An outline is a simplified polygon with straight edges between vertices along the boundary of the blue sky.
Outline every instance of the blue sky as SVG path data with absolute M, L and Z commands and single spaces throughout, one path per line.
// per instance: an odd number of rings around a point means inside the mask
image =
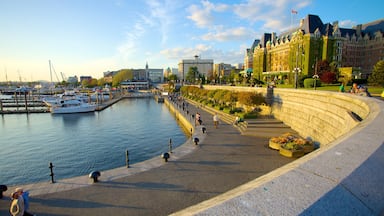
M 255 39 L 265 32 L 281 32 L 292 26 L 297 26 L 300 19 L 309 14 L 319 15 L 324 24 L 339 21 L 340 26 L 346 28 L 384 18 L 382 14 L 383 5 L 382 1 L 340 0 L 220 0 L 75 0 L 0 0 L 0 81 L 11 80 L 15 81 L 50 80 L 49 60 L 51 60 L 54 70 L 61 82 L 61 72 L 66 76 L 90 76 L 101 79 L 103 72 L 128 68 L 144 68 L 147 61 L 150 68 L 176 68 L 180 59 L 192 59 L 194 55 L 199 55 L 204 59 L 213 59 L 215 63 L 242 63 L 246 48 L 250 47 Z M 297 14 L 291 14 L 292 9 L 297 11 Z M 55 73 L 52 81 L 57 81 Z

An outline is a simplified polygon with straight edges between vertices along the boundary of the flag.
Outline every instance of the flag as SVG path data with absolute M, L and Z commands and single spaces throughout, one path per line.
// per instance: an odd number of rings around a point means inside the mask
M 292 9 L 291 12 L 293 14 L 298 14 L 298 11 Z

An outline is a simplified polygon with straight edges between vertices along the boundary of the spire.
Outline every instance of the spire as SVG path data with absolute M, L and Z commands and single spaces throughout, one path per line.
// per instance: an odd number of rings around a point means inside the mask
M 146 62 L 146 70 L 148 70 L 148 62 Z

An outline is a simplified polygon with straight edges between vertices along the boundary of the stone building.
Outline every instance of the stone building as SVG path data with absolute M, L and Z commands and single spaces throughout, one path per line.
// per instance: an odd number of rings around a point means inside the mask
M 185 82 L 187 74 L 189 70 L 189 68 L 193 67 L 197 67 L 198 72 L 202 75 L 206 77 L 211 77 L 213 74 L 213 66 L 214 62 L 213 59 L 202 59 L 197 55 L 193 56 L 196 58 L 192 59 L 185 59 L 181 60 L 178 64 L 178 70 L 179 74 L 178 77 L 180 77 L 182 82 Z
M 253 75 L 256 79 L 265 80 L 275 77 L 286 80 L 289 83 L 294 83 L 298 76 L 311 76 L 315 74 L 316 65 L 318 61 L 325 60 L 336 65 L 338 68 L 347 67 L 359 68 L 361 78 L 366 78 L 372 71 L 374 65 L 380 60 L 384 60 L 384 19 L 379 20 L 365 24 L 358 25 L 352 28 L 341 28 L 337 22 L 329 23 L 324 24 L 318 15 L 307 15 L 300 23 L 297 28 L 291 29 L 278 35 L 275 33 L 264 33 L 260 40 L 256 40 L 251 49 L 247 53 L 245 57 L 245 64 L 250 65 L 249 56 L 253 54 Z

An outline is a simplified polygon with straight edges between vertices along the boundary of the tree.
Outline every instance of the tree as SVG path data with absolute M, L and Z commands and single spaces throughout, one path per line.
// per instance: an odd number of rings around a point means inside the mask
M 317 64 L 317 73 L 319 76 L 324 73 L 326 72 L 330 72 L 331 70 L 331 68 L 328 61 L 326 60 L 321 60 L 323 61 L 319 61 Z
M 171 80 L 176 81 L 177 79 L 177 75 L 175 74 L 171 74 L 168 76 L 168 80 Z
M 381 60 L 377 62 L 374 67 L 372 73 L 368 78 L 368 82 L 371 84 L 369 85 L 380 86 L 384 87 L 384 60 Z
M 106 83 L 103 77 L 99 79 L 98 78 L 97 85 L 100 86 L 104 86 Z
M 133 78 L 133 74 L 131 70 L 127 69 L 123 69 L 121 70 L 113 77 L 112 82 L 112 86 L 116 87 L 123 81 L 128 80 L 132 80 Z
M 196 67 L 190 67 L 187 74 L 186 78 L 186 82 L 187 81 L 191 83 L 194 83 L 196 78 L 200 77 L 199 76 L 198 68 Z
M 336 81 L 336 74 L 333 72 L 325 72 L 321 74 L 320 77 L 321 82 L 327 83 L 328 84 L 332 83 Z

